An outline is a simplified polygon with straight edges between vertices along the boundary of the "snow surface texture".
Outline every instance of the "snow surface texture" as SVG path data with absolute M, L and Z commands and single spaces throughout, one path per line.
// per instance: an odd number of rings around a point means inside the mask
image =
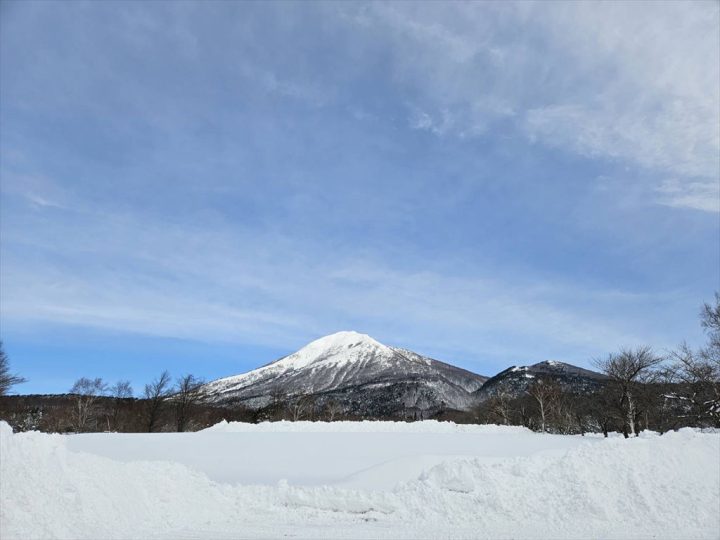
M 650 433 L 635 439 L 538 435 L 521 429 L 429 423 L 408 424 L 374 423 L 323 425 L 281 423 L 256 426 L 223 424 L 202 432 L 183 434 L 108 434 L 69 436 L 34 433 L 13 434 L 7 424 L 0 422 L 0 538 L 32 538 L 274 538 L 286 536 L 302 538 L 720 538 L 720 436 L 687 429 L 659 436 Z M 375 448 L 375 464 L 363 472 L 365 485 L 388 474 L 405 477 L 387 489 L 347 488 L 348 477 L 322 486 L 281 480 L 270 486 L 210 479 L 206 474 L 177 462 L 143 460 L 117 461 L 97 454 L 102 439 L 126 442 L 124 451 L 162 446 L 168 448 L 203 440 L 208 448 L 235 439 L 238 445 L 228 449 L 234 460 L 279 458 L 275 443 L 284 443 L 286 456 L 304 452 L 313 440 L 321 459 L 306 453 L 308 475 L 332 464 L 322 447 L 336 437 L 334 461 L 362 454 L 362 449 L 349 450 L 365 437 L 367 451 L 376 443 L 406 438 L 409 461 L 427 461 L 419 470 L 394 473 Z M 439 439 L 450 439 L 450 446 L 462 449 L 463 437 L 477 444 L 475 455 L 424 455 L 424 445 L 436 449 Z

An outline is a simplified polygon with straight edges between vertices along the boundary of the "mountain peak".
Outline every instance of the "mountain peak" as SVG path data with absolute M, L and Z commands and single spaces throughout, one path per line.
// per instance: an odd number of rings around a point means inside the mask
M 545 360 L 532 365 L 532 367 L 558 367 L 569 366 L 566 363 L 554 360 Z
M 385 347 L 383 345 L 368 335 L 353 331 L 340 331 L 320 338 L 313 341 L 298 351 L 299 352 L 307 349 L 311 349 L 316 351 L 327 350 L 332 350 L 340 348 L 348 348 L 363 344 L 378 347 Z
M 291 369 L 297 369 L 326 360 L 331 361 L 336 364 L 351 363 L 366 358 L 368 354 L 378 355 L 382 357 L 391 357 L 394 353 L 391 349 L 367 335 L 352 331 L 343 331 L 328 335 L 311 342 L 296 352 L 275 363 L 278 364 L 285 364 Z
M 387 346 L 367 335 L 354 331 L 341 331 L 314 340 L 295 352 L 247 373 L 213 381 L 205 385 L 204 393 L 209 401 L 239 400 L 251 407 L 260 408 L 268 406 L 274 393 L 280 391 L 290 400 L 300 396 L 315 395 L 320 406 L 328 400 L 335 400 L 354 414 L 402 414 L 407 408 L 436 409 L 446 407 L 460 409 L 470 406 L 474 399 L 472 393 L 480 387 L 486 378 L 412 352 Z

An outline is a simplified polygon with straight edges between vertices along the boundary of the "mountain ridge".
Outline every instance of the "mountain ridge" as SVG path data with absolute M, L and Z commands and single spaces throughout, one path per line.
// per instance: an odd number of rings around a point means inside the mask
M 539 379 L 550 379 L 557 383 L 566 390 L 573 390 L 594 391 L 607 381 L 607 377 L 603 374 L 563 362 L 552 360 L 547 360 L 524 366 L 512 366 L 489 378 L 476 393 L 479 403 L 503 393 L 513 397 L 518 397 L 525 393 L 532 383 Z
M 318 406 L 336 405 L 346 414 L 374 417 L 426 417 L 443 410 L 467 411 L 500 393 L 518 397 L 525 393 L 532 381 L 538 378 L 552 379 L 564 387 L 576 390 L 594 390 L 607 379 L 604 375 L 563 362 L 548 360 L 527 366 L 512 366 L 491 377 L 486 376 L 428 357 L 407 349 L 385 345 L 368 335 L 352 331 L 342 331 L 315 339 L 295 352 L 248 372 L 218 379 L 205 384 L 201 389 L 202 401 L 222 404 L 237 403 L 254 410 L 268 407 L 279 400 L 287 403 L 309 398 Z
M 342 331 L 315 340 L 293 353 L 249 372 L 216 380 L 204 385 L 202 392 L 205 400 L 213 402 L 236 401 L 252 408 L 268 407 L 274 393 L 281 392 L 285 398 L 313 395 L 322 401 L 334 400 L 343 403 L 346 409 L 359 414 L 391 413 L 396 415 L 408 409 L 431 411 L 443 408 L 467 409 L 474 401 L 472 394 L 482 386 L 487 377 L 425 356 L 406 349 L 387 346 L 367 335 L 352 331 Z

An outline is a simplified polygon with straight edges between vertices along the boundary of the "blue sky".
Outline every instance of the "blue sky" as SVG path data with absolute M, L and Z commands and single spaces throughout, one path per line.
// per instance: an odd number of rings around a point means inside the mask
M 487 375 L 513 364 L 555 359 L 582 365 L 621 346 L 650 344 L 662 351 L 685 339 L 694 346 L 703 342 L 697 311 L 720 287 L 720 36 L 718 3 L 327 3 L 155 2 L 3 2 L 1 7 L 0 166 L 2 193 L 0 232 L 0 333 L 14 369 L 30 379 L 21 392 L 61 392 L 80 376 L 132 379 L 136 389 L 163 369 L 213 378 L 255 368 L 328 333 L 350 328 Z

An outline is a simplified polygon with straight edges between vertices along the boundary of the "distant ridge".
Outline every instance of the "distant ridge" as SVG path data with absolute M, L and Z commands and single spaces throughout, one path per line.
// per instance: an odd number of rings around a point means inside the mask
M 558 383 L 563 388 L 574 392 L 595 390 L 608 380 L 605 375 L 569 364 L 563 362 L 548 360 L 528 366 L 513 366 L 488 379 L 480 389 L 475 393 L 479 403 L 502 393 L 514 398 L 523 395 L 532 383 L 541 378 Z
M 515 398 L 524 395 L 532 382 L 541 378 L 554 381 L 570 392 L 595 391 L 608 379 L 604 375 L 562 362 L 549 360 L 526 366 L 513 366 L 490 378 L 419 354 L 409 350 L 385 345 L 368 335 L 352 331 L 342 331 L 315 340 L 293 353 L 249 372 L 212 381 L 202 387 L 203 399 L 207 402 L 227 405 L 235 403 L 256 410 L 271 406 L 275 400 L 289 403 L 301 398 L 310 399 L 314 407 L 323 407 L 331 403 L 345 415 L 381 418 L 428 418 L 441 411 L 467 411 L 500 393 Z

